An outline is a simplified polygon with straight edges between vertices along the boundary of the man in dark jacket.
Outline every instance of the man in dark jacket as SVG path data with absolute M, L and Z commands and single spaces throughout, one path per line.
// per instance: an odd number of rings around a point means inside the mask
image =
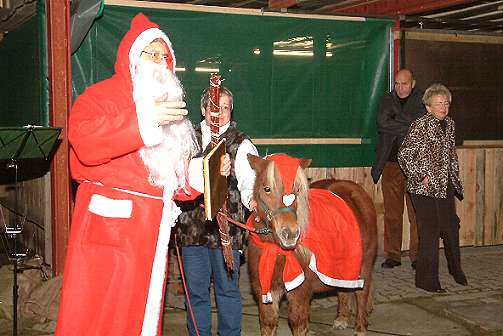
M 382 187 L 384 206 L 384 251 L 387 259 L 382 263 L 382 268 L 392 268 L 401 265 L 401 250 L 404 202 L 404 195 L 406 200 L 410 229 L 409 256 L 414 268 L 417 250 L 417 234 L 415 214 L 410 198 L 406 191 L 406 178 L 397 161 L 397 154 L 400 147 L 412 121 L 424 115 L 426 111 L 421 100 L 421 92 L 415 88 L 415 81 L 411 71 L 407 69 L 402 69 L 395 76 L 394 90 L 382 98 L 377 119 L 379 138 L 376 148 L 376 156 L 371 172 L 374 182 L 377 183 L 382 174 Z

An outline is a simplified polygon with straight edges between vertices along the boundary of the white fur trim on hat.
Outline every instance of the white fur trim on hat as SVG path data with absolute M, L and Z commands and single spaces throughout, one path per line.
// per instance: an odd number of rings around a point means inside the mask
M 134 76 L 136 67 L 139 61 L 142 52 L 154 39 L 161 38 L 165 42 L 169 49 L 172 58 L 173 72 L 174 74 L 175 70 L 176 61 L 174 52 L 171 43 L 169 39 L 160 29 L 156 28 L 149 28 L 141 33 L 136 39 L 133 44 L 129 52 L 129 59 L 131 78 L 135 77 Z

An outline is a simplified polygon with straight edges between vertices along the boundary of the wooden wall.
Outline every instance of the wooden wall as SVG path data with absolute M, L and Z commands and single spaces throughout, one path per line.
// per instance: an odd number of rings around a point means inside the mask
M 503 146 L 494 146 L 480 147 L 464 146 L 457 149 L 460 165 L 460 172 L 465 190 L 463 202 L 456 201 L 458 215 L 461 219 L 460 240 L 461 246 L 485 246 L 503 244 Z M 50 192 L 47 176 L 40 178 L 20 183 L 22 213 L 26 208 L 28 216 L 38 224 L 45 228 L 43 229 L 30 224 L 23 237 L 24 243 L 39 254 L 45 255 L 48 263 L 50 259 L 50 225 L 51 221 L 50 208 Z M 307 173 L 309 178 L 313 181 L 325 178 L 347 179 L 357 182 L 365 188 L 374 201 L 378 215 L 379 250 L 382 255 L 383 235 L 383 204 L 381 183 L 374 184 L 370 174 L 370 167 L 355 167 L 353 168 L 309 168 Z M 406 211 L 404 211 L 403 250 L 408 250 L 409 226 Z M 4 197 L 9 193 L 2 189 Z
M 457 148 L 460 166 L 460 173 L 465 189 L 463 202 L 456 201 L 457 213 L 461 220 L 460 239 L 461 246 L 482 246 L 503 244 L 503 147 L 470 147 L 466 146 Z M 384 210 L 382 197 L 381 180 L 377 185 L 373 183 L 370 173 L 370 167 L 358 167 L 356 168 L 308 168 L 308 177 L 313 181 L 326 178 L 348 179 L 356 182 L 363 186 L 374 200 L 378 216 L 379 252 L 382 255 L 383 243 L 383 214 Z M 403 250 L 408 250 L 409 224 L 407 214 L 404 210 Z

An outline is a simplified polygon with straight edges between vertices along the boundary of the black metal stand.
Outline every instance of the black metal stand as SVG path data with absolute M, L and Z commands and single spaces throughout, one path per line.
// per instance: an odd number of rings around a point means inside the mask
M 20 225 L 18 218 L 19 190 L 18 191 L 19 169 L 19 164 L 20 160 L 31 159 L 41 159 L 48 160 L 50 152 L 52 151 L 61 131 L 61 128 L 40 127 L 32 126 L 26 126 L 24 127 L 0 127 L 0 160 L 7 160 L 7 169 L 14 169 L 14 175 L 15 196 L 14 205 L 14 225 L 10 226 L 5 224 L 6 247 L 9 260 L 13 265 L 13 286 L 12 290 L 13 302 L 13 336 L 17 336 L 18 322 L 18 288 L 17 275 L 21 270 L 18 266 L 21 260 L 25 258 L 28 253 L 21 253 L 18 249 L 18 236 L 22 233 L 24 225 Z
M 15 179 L 15 194 L 14 207 L 15 211 L 14 218 L 14 223 L 13 227 L 5 226 L 5 232 L 7 239 L 7 248 L 9 245 L 9 239 L 12 243 L 12 251 L 7 250 L 8 258 L 13 264 L 13 286 L 12 290 L 13 304 L 13 335 L 17 336 L 18 308 L 17 310 L 18 302 L 18 285 L 17 281 L 18 267 L 19 262 L 26 256 L 26 253 L 18 253 L 17 238 L 22 232 L 23 228 L 19 223 L 17 216 L 18 210 L 18 164 L 16 160 L 12 160 L 7 166 L 8 169 L 14 169 Z

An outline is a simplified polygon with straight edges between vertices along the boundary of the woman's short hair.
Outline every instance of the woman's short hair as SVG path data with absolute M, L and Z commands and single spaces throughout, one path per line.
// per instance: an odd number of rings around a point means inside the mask
M 208 105 L 208 104 L 210 97 L 210 86 L 203 91 L 200 102 L 200 109 L 205 110 Z M 231 108 L 231 113 L 233 109 L 233 95 L 231 91 L 227 88 L 224 86 L 220 86 L 220 96 L 225 95 L 226 95 L 230 98 Z
M 450 104 L 452 97 L 450 90 L 447 87 L 443 85 L 438 83 L 434 83 L 427 88 L 423 96 L 422 101 L 426 106 L 430 106 L 431 102 L 431 100 L 433 96 L 441 95 L 446 96 Z

